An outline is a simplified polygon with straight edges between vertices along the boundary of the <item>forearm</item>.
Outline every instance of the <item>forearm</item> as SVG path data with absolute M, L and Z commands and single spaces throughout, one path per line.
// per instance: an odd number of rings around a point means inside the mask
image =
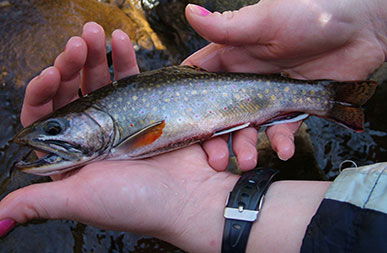
M 258 220 L 253 226 L 249 237 L 247 252 L 299 252 L 306 229 L 311 219 L 316 212 L 331 182 L 303 181 L 280 181 L 272 184 L 269 189 L 266 195 L 264 204 Z
M 299 252 L 306 228 L 321 202 L 330 182 L 302 181 L 280 181 L 272 184 L 268 190 L 263 207 L 258 219 L 253 225 L 251 230 L 247 247 L 247 252 Z M 166 237 L 162 238 L 183 249 L 190 252 L 220 252 L 221 248 L 224 222 L 223 212 L 226 198 L 236 182 L 238 177 L 233 177 L 220 189 L 215 189 L 201 200 L 194 197 L 185 210 L 190 210 L 189 213 L 186 212 L 178 223 L 184 225 L 179 229 L 174 229 L 174 233 L 169 233 Z

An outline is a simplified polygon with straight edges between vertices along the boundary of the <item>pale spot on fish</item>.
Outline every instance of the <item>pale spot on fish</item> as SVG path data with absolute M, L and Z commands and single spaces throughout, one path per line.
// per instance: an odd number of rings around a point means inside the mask
M 294 98 L 291 100 L 295 103 L 297 103 L 297 99 L 295 98 Z
M 203 94 L 207 94 L 207 90 L 203 90 L 202 92 Z
M 306 90 L 302 90 L 302 95 L 306 95 L 307 91 L 306 93 Z
M 315 95 L 315 91 L 313 90 L 311 90 L 310 93 L 311 95 Z
M 269 93 L 269 89 L 265 89 L 265 93 L 268 94 Z
M 275 95 L 271 95 L 271 100 L 275 101 L 276 99 Z
M 137 96 L 133 96 L 132 98 L 135 102 L 138 98 Z
M 153 107 L 153 109 L 152 107 L 153 111 L 157 111 L 157 107 Z
M 144 98 L 142 98 L 142 102 L 144 102 L 145 104 L 146 100 L 145 98 Z
M 294 95 L 297 94 L 297 90 L 293 90 L 293 93 Z
M 239 99 L 241 97 L 237 94 L 234 95 L 236 99 Z
M 120 97 L 116 100 L 119 102 L 122 102 L 123 99 Z
M 170 102 L 170 100 L 171 99 L 167 98 L 163 100 L 166 102 Z
M 289 88 L 288 86 L 284 88 L 284 91 L 287 92 L 291 89 Z
M 258 93 L 258 96 L 261 100 L 263 97 L 264 96 L 260 93 Z
M 323 90 L 321 93 L 322 95 L 326 95 L 326 91 Z
M 195 91 L 194 89 L 192 92 L 192 95 L 196 95 L 197 93 L 196 89 Z
M 303 99 L 301 97 L 299 100 L 299 103 L 303 103 Z
M 175 96 L 180 96 L 180 93 L 178 92 L 174 93 L 177 95 Z
M 223 96 L 226 97 L 227 95 L 227 93 L 223 93 Z
M 246 93 L 246 89 L 242 88 L 242 92 L 245 93 Z
M 276 93 L 278 93 L 279 89 L 278 91 L 278 88 L 275 88 L 274 91 Z
M 184 97 L 184 101 L 188 101 L 188 98 L 186 97 Z

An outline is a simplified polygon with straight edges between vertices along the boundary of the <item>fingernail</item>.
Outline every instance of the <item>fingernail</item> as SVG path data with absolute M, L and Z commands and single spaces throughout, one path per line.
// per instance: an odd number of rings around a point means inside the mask
M 2 237 L 6 235 L 9 231 L 13 229 L 13 228 L 16 224 L 17 223 L 13 220 L 9 219 L 5 219 L 0 221 L 0 237 Z
M 49 69 L 51 67 L 47 67 L 47 68 L 42 71 L 41 70 L 40 76 L 46 75 L 45 74 Z
M 83 29 L 84 31 L 86 30 L 92 33 L 97 33 L 102 32 L 104 31 L 102 26 L 97 23 L 93 21 L 89 22 L 88 22 L 84 25 Z
M 193 4 L 189 4 L 188 6 L 192 12 L 193 13 L 197 15 L 204 16 L 206 16 L 211 14 L 212 13 L 203 7 L 198 5 Z
M 120 29 L 117 29 L 113 31 L 112 36 L 114 36 L 118 39 L 123 41 L 124 40 L 128 37 L 128 35 Z
M 285 161 L 289 160 L 289 158 L 287 152 L 278 152 L 277 154 L 279 159 L 283 161 Z

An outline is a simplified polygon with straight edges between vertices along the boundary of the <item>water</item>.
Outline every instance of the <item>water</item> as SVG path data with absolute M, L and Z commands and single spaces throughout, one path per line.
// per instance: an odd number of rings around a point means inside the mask
M 139 252 L 183 252 L 163 241 L 141 235 L 97 229 L 83 224 L 71 221 L 54 221 L 40 220 L 17 226 L 9 235 L 0 239 L 0 252 Z M 387 160 L 387 119 L 384 115 L 384 110 L 387 106 L 387 66 L 384 71 L 379 72 L 373 76 L 383 85 L 379 86 L 375 95 L 365 107 L 366 117 L 366 131 L 359 134 L 327 121 L 314 117 L 309 118 L 306 122 L 309 127 L 309 132 L 318 166 L 327 178 L 332 179 L 338 174 L 338 166 L 344 160 L 350 159 L 361 165 Z M 13 169 L 15 163 L 25 151 L 17 145 L 11 143 L 12 137 L 20 128 L 19 115 L 24 89 L 20 82 L 24 83 L 36 73 L 29 71 L 20 79 L 20 73 L 4 69 L 3 63 L 11 58 L 0 58 L 0 78 L 0 116 L 2 120 L 0 124 L 0 198 L 4 197 L 8 193 L 27 185 L 48 181 L 48 178 L 25 174 Z M 159 37 L 164 45 L 168 45 L 167 50 L 162 50 L 137 46 L 138 62 L 142 70 L 154 69 L 169 64 L 177 64 L 191 53 L 208 43 L 195 34 L 184 19 L 182 10 L 188 1 L 160 1 L 156 7 L 150 9 L 148 5 L 144 5 L 152 28 L 164 36 Z M 289 163 L 282 162 L 281 166 L 286 167 L 293 166 L 292 175 L 283 174 L 281 179 L 304 179 L 308 169 L 298 162 L 299 166 Z M 204 5 L 211 10 L 217 9 L 221 11 L 217 1 L 208 1 L 206 6 L 205 1 L 194 1 Z M 55 56 L 62 48 L 67 38 L 56 46 L 58 51 L 49 54 Z M 1 38 L 10 38 L 6 32 L 0 28 Z M 30 51 L 26 53 L 36 56 L 40 56 L 40 52 Z M 28 61 L 23 58 L 23 66 L 32 66 Z M 5 7 L 1 7 L 0 21 L 4 14 Z M 3 55 L 9 53 L 3 48 L 0 52 Z M 304 152 L 302 147 L 298 146 L 297 151 Z M 157 1 L 146 1 L 153 5 Z M 316 177 L 308 176 L 309 180 Z M 47 65 L 42 65 L 38 70 Z M 17 29 L 23 29 L 22 25 Z

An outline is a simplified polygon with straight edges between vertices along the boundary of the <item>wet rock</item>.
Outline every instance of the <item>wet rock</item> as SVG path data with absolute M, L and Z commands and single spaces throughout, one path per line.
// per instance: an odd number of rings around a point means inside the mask
M 83 24 L 89 21 L 95 21 L 103 26 L 108 36 L 116 29 L 120 29 L 126 32 L 137 45 L 147 49 L 162 48 L 162 45 L 150 28 L 144 17 L 137 12 L 130 16 L 127 15 L 115 6 L 93 0 L 63 0 L 59 1 L 39 0 L 32 0 L 28 1 L 18 0 L 9 0 L 2 6 L 0 14 L 0 83 L 22 87 L 35 75 L 47 66 L 52 64 L 54 59 L 63 49 L 65 44 L 70 37 L 76 35 L 80 35 Z
M 174 64 L 178 64 L 189 55 L 208 44 L 209 42 L 197 34 L 188 23 L 185 17 L 185 6 L 190 3 L 201 5 L 211 11 L 217 11 L 222 12 L 228 10 L 237 10 L 244 6 L 250 5 L 258 2 L 257 0 L 253 1 L 254 0 L 217 0 L 213 1 L 205 0 L 143 0 L 142 6 L 153 29 L 160 37 L 164 43 L 173 54 L 175 56 L 172 60 Z

